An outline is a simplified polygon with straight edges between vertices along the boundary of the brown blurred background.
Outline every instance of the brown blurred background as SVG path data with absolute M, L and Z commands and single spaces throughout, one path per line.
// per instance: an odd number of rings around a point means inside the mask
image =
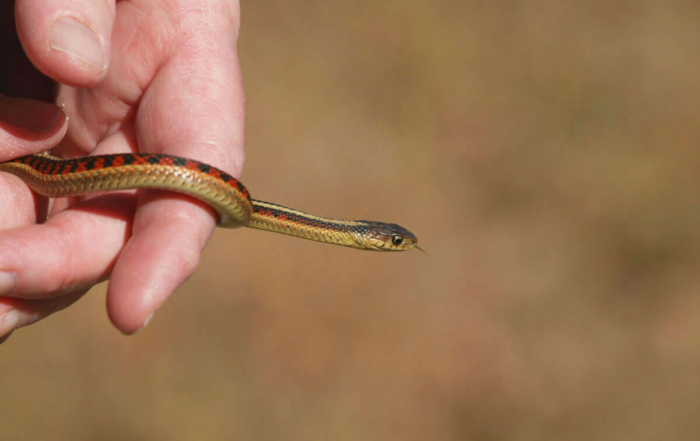
M 19 331 L 0 349 L 0 438 L 10 440 L 181 440 L 204 439 L 289 440 L 627 440 L 690 439 L 700 434 L 700 105 L 700 4 L 692 1 L 369 1 L 337 2 L 302 0 L 244 2 L 240 53 L 248 101 L 247 164 L 243 180 L 255 196 L 321 214 L 398 222 L 414 231 L 429 255 L 363 253 L 250 230 L 218 231 L 206 250 L 199 270 L 168 302 L 145 331 L 128 339 L 113 329 L 106 318 L 103 286 L 95 289 L 77 305 L 41 323 Z

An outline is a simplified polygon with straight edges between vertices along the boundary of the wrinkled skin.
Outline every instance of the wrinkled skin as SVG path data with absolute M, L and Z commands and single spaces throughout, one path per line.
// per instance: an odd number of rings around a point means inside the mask
M 12 26 L 3 26 L 2 37 L 9 51 L 2 66 L 3 94 L 42 99 L 55 89 L 54 101 L 64 109 L 36 101 L 0 97 L 0 161 L 53 148 L 54 155 L 65 157 L 136 151 L 180 155 L 208 163 L 239 177 L 243 167 L 244 99 L 236 48 L 239 25 L 239 2 L 225 0 L 32 0 L 18 0 L 14 3 L 17 34 L 29 61 L 48 78 L 61 84 L 54 89 L 41 75 L 22 66 L 22 51 L 12 51 Z M 35 322 L 74 303 L 93 285 L 108 278 L 107 310 L 113 325 L 129 335 L 142 328 L 171 293 L 191 275 L 216 224 L 215 212 L 202 204 L 182 196 L 152 191 L 131 192 L 49 202 L 33 195 L 20 179 L 4 173 L 0 175 L 0 206 L 13 208 L 0 212 L 0 342 L 15 329 Z M 76 35 L 82 36 L 84 43 L 75 45 Z M 7 11 L 13 2 L 0 6 Z

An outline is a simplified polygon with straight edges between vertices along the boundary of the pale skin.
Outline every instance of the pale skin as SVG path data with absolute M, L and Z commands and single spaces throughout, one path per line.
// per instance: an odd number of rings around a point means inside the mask
M 0 97 L 0 162 L 55 147 L 54 154 L 67 157 L 136 151 L 184 156 L 208 163 L 239 177 L 243 167 L 244 98 L 236 47 L 240 14 L 237 0 L 123 0 L 16 0 L 16 24 L 22 45 L 30 60 L 41 72 L 59 83 L 56 102 L 61 108 L 38 102 Z M 157 310 L 194 271 L 204 247 L 216 225 L 216 214 L 207 206 L 184 196 L 154 191 L 131 192 L 87 198 L 55 200 L 50 204 L 34 195 L 20 179 L 0 173 L 0 207 L 13 207 L 0 211 L 0 340 L 4 341 L 14 329 L 31 324 L 74 303 L 93 285 L 108 278 L 107 309 L 111 321 L 122 333 L 131 334 L 141 330 Z

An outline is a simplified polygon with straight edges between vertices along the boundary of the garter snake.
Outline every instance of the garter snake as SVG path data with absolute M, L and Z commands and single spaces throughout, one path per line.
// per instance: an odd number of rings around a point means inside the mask
M 141 188 L 163 189 L 185 194 L 200 199 L 216 210 L 219 216 L 219 226 L 230 228 L 244 226 L 274 232 L 321 242 L 366 250 L 387 251 L 402 251 L 417 247 L 417 239 L 411 232 L 395 224 L 370 221 L 348 221 L 317 216 L 272 203 L 252 199 L 244 185 L 228 174 L 212 166 L 193 160 L 170 155 L 135 153 L 84 157 L 64 160 L 43 153 L 26 156 L 0 164 L 0 170 L 11 173 L 19 177 L 35 192 L 50 198 L 84 195 L 88 193 Z

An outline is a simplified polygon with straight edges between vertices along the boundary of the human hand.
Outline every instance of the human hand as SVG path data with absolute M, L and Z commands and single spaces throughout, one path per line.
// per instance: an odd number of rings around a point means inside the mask
M 57 100 L 69 117 L 67 134 L 53 153 L 63 157 L 135 151 L 170 154 L 192 158 L 216 166 L 238 178 L 243 166 L 244 98 L 235 45 L 239 27 L 239 3 L 223 0 L 128 0 L 117 2 L 16 0 L 17 29 L 27 55 L 38 69 L 60 83 Z M 32 226 L 36 212 L 32 196 L 25 185 L 14 176 L 1 174 L 0 193 L 19 192 L 22 202 L 13 204 L 22 223 L 0 225 L 0 327 L 0 336 L 72 304 L 95 283 L 110 278 L 106 307 L 114 325 L 127 335 L 140 329 L 167 298 L 196 268 L 201 251 L 216 225 L 216 214 L 207 206 L 184 196 L 154 191 L 131 192 L 53 201 L 47 222 Z M 36 145 L 3 150 L 0 161 L 38 151 Z

